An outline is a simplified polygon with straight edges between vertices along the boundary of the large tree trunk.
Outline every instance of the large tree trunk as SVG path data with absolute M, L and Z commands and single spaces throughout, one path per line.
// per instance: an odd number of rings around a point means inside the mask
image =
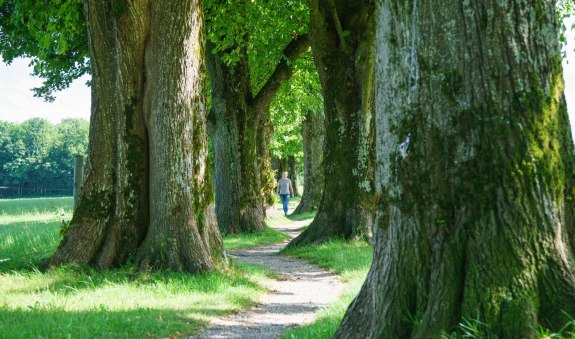
M 481 328 L 503 338 L 535 337 L 539 325 L 557 331 L 575 314 L 575 268 L 573 264 L 574 200 L 574 162 L 573 143 L 564 99 L 560 49 L 554 2 L 526 1 L 468 2 L 430 2 L 383 0 L 379 8 L 377 32 L 377 142 L 377 193 L 379 197 L 374 230 L 374 261 L 362 290 L 350 307 L 336 336 L 340 338 L 390 337 L 439 338 L 443 331 L 451 332 L 459 322 L 478 320 L 487 325 Z
M 323 158 L 323 148 L 325 128 L 324 129 L 323 114 L 308 111 L 303 122 L 302 129 L 302 136 L 304 148 L 304 191 L 300 202 L 293 213 L 298 214 L 309 212 L 317 209 L 319 205 L 324 181 L 322 166 Z
M 207 148 L 205 86 L 203 27 L 203 12 L 198 0 L 187 1 L 155 2 L 150 5 L 150 35 L 145 57 L 146 69 L 146 105 L 145 110 L 150 142 L 150 199 L 150 227 L 138 255 L 140 266 L 166 267 L 195 272 L 210 269 L 213 265 L 213 259 L 219 259 L 223 245 L 220 238 L 214 211 L 212 186 L 210 181 Z
M 135 3 L 130 10 L 131 15 L 121 15 L 114 22 L 114 30 L 120 32 L 130 32 L 130 34 L 121 34 L 116 37 L 115 55 L 115 92 L 112 96 L 116 99 L 115 130 L 116 146 L 115 153 L 115 183 L 114 212 L 99 254 L 95 261 L 96 267 L 106 267 L 123 264 L 127 257 L 134 253 L 146 234 L 149 213 L 148 192 L 148 138 L 143 114 L 144 92 L 143 56 L 146 45 L 147 20 L 145 20 L 147 8 L 146 2 Z M 109 82 L 103 86 L 111 87 L 114 82 Z M 101 51 L 109 55 L 111 51 Z M 101 56 L 93 56 L 93 60 Z
M 269 145 L 273 131 L 271 124 L 269 107 L 281 84 L 292 76 L 288 61 L 292 61 L 309 48 L 309 42 L 306 35 L 294 38 L 284 50 L 284 56 L 266 83 L 256 95 L 252 95 L 247 51 L 243 51 L 242 56 L 236 64 L 227 65 L 223 62 L 221 54 L 208 54 L 208 70 L 212 86 L 212 105 L 211 120 L 213 125 L 212 134 L 214 142 L 216 195 L 216 212 L 221 231 L 227 233 L 260 231 L 265 227 L 265 208 L 272 203 L 275 184 L 269 150 Z
M 221 231 L 226 233 L 251 232 L 262 230 L 265 225 L 265 212 L 264 201 L 261 188 L 261 168 L 258 161 L 258 156 L 266 156 L 259 154 L 257 144 L 258 130 L 258 119 L 248 101 L 251 96 L 249 84 L 249 74 L 247 54 L 234 65 L 227 65 L 222 61 L 220 56 L 208 54 L 208 66 L 212 87 L 212 109 L 211 113 L 214 127 L 212 133 L 212 137 L 214 144 L 215 164 L 216 210 L 218 221 Z
M 114 22 L 109 4 L 97 1 L 90 1 L 85 4 L 89 32 L 101 32 L 101 34 L 89 34 L 92 69 L 92 100 L 87 167 L 87 172 L 80 199 L 70 224 L 58 249 L 51 259 L 51 264 L 74 262 L 81 264 L 94 264 L 101 255 L 110 222 L 114 216 L 116 174 L 116 154 L 119 149 L 116 126 L 116 89 L 114 85 L 117 71 L 115 54 L 110 52 L 115 50 L 116 44 L 115 38 L 111 33 L 114 28 Z
M 316 242 L 322 242 L 330 237 L 357 238 L 367 238 L 371 236 L 372 213 L 374 204 L 373 185 L 373 119 L 373 98 L 374 86 L 373 75 L 375 31 L 373 21 L 374 1 L 322 0 L 312 0 L 310 6 L 311 15 L 310 38 L 316 67 L 321 81 L 325 112 L 324 183 L 320 207 L 314 220 L 306 230 L 288 245 L 293 246 Z
M 89 0 L 86 4 L 93 69 L 93 102 L 91 123 L 89 169 L 81 199 L 70 226 L 59 248 L 52 258 L 51 264 L 71 262 L 106 267 L 123 264 L 130 255 L 137 255 L 141 268 L 167 268 L 196 272 L 209 269 L 222 257 L 223 247 L 215 221 L 207 164 L 207 158 L 202 33 L 202 10 L 198 1 L 172 1 L 155 6 L 143 0 L 114 7 L 113 3 Z

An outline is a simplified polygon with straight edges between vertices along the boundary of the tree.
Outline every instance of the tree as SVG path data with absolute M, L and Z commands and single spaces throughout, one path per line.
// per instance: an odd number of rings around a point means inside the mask
M 281 86 L 270 108 L 271 117 L 274 133 L 270 144 L 272 156 L 275 160 L 276 166 L 276 180 L 280 179 L 282 171 L 288 171 L 291 175 L 295 196 L 299 195 L 297 188 L 297 172 L 301 173 L 303 167 L 307 166 L 312 162 L 317 163 L 317 168 L 321 162 L 321 154 L 316 154 L 311 158 L 306 158 L 304 154 L 304 142 L 310 141 L 302 138 L 302 131 L 307 114 L 314 114 L 321 115 L 323 104 L 321 93 L 321 85 L 310 53 L 306 52 L 299 57 L 295 62 L 293 76 Z M 307 177 L 306 187 L 314 189 L 318 187 L 316 192 L 321 192 L 322 186 L 321 182 L 316 182 L 314 177 Z M 316 119 L 312 128 L 316 131 L 323 131 L 323 120 Z M 302 200 L 307 201 L 305 190 Z M 319 196 L 316 205 L 319 203 Z
M 573 262 L 575 243 L 574 149 L 564 97 L 560 48 L 554 2 L 411 2 L 384 0 L 379 2 L 377 31 L 376 100 L 377 209 L 374 230 L 374 260 L 363 287 L 345 315 L 336 338 L 393 337 L 409 338 L 439 338 L 443 333 L 452 331 L 458 323 L 475 320 L 485 324 L 485 330 L 503 338 L 536 337 L 539 326 L 557 331 L 575 314 L 575 269 Z
M 330 179 L 324 181 L 321 202 L 316 217 L 307 229 L 288 245 L 293 246 L 316 242 L 322 242 L 333 236 L 348 238 L 369 238 L 371 233 L 372 213 L 374 204 L 373 187 L 373 98 L 374 26 L 373 21 L 374 1 L 320 0 L 312 0 L 310 6 L 311 20 L 309 34 L 315 63 L 321 83 L 324 102 L 325 132 L 325 143 L 323 163 L 324 177 Z
M 300 202 L 293 213 L 297 214 L 309 212 L 317 209 L 321 200 L 321 194 L 324 182 L 323 172 L 321 167 L 323 158 L 323 146 L 325 129 L 324 127 L 323 114 L 307 110 L 302 127 L 302 136 L 304 148 L 304 191 Z
M 4 161 L 2 165 L 3 169 L 7 172 L 6 184 L 12 186 L 18 186 L 21 195 L 24 188 L 28 194 L 36 194 L 41 193 L 47 184 L 48 174 L 48 167 L 46 163 L 46 158 L 53 147 L 54 143 L 54 128 L 47 120 L 39 118 L 34 118 L 28 120 L 21 124 L 13 126 L 7 130 L 10 141 L 6 145 Z
M 75 155 L 87 156 L 88 137 L 89 125 L 88 121 L 81 119 L 65 119 L 55 126 L 55 139 L 52 147 L 44 160 L 47 179 L 47 187 L 59 189 L 69 188 L 71 192 L 73 185 L 73 160 Z
M 164 268 L 197 272 L 212 268 L 223 259 L 222 244 L 215 219 L 211 186 L 207 161 L 205 84 L 202 7 L 200 1 L 128 2 L 107 2 L 88 0 L 86 6 L 92 68 L 92 108 L 87 175 L 79 203 L 62 242 L 51 260 L 51 264 L 73 262 L 104 267 L 123 264 L 133 254 L 141 269 Z
M 88 122 L 81 119 L 66 119 L 57 125 L 52 125 L 47 120 L 36 118 L 28 120 L 21 124 L 8 123 L 0 121 L 0 186 L 9 186 L 8 195 L 30 195 L 47 194 L 47 192 L 61 194 L 72 189 L 72 170 L 73 154 L 85 154 L 87 146 Z
M 15 59 L 21 57 L 31 57 L 32 74 L 44 79 L 42 86 L 34 89 L 35 95 L 50 101 L 54 100 L 53 92 L 67 88 L 72 81 L 90 72 L 87 33 L 82 0 L 37 1 L 33 0 L 0 0 L 0 53 L 5 63 L 9 64 Z
M 307 35 L 300 32 L 301 27 L 287 18 L 294 17 L 292 9 L 302 11 L 300 2 L 277 3 L 251 2 L 239 2 L 224 4 L 217 3 L 208 8 L 208 28 L 209 39 L 208 70 L 212 87 L 212 105 L 211 110 L 212 138 L 214 147 L 216 204 L 219 225 L 222 231 L 228 233 L 260 231 L 265 227 L 265 209 L 272 201 L 275 182 L 271 169 L 269 150 L 273 131 L 270 118 L 270 106 L 279 88 L 292 75 L 291 64 L 310 47 Z M 269 10 L 274 6 L 279 6 L 277 12 Z M 278 31 L 278 25 L 287 27 Z

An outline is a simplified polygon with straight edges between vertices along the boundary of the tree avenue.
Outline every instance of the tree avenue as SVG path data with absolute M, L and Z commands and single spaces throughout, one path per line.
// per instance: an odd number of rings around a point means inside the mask
M 323 241 L 333 236 L 348 238 L 369 238 L 371 233 L 372 213 L 374 204 L 373 191 L 373 119 L 373 84 L 374 40 L 375 32 L 373 23 L 374 1 L 312 0 L 310 6 L 311 23 L 309 33 L 315 64 L 319 74 L 324 100 L 325 133 L 323 166 L 324 174 L 324 182 L 321 202 L 316 217 L 307 229 L 289 244 L 294 246 Z
M 273 131 L 270 118 L 270 105 L 280 85 L 292 75 L 288 62 L 294 61 L 299 55 L 309 48 L 307 36 L 303 35 L 294 38 L 286 47 L 283 54 L 285 59 L 281 60 L 267 82 L 257 94 L 252 94 L 250 75 L 246 50 L 242 52 L 240 60 L 233 65 L 225 65 L 220 55 L 208 55 L 208 66 L 212 87 L 212 116 L 214 127 L 213 135 L 215 159 L 215 183 L 217 200 L 218 220 L 223 231 L 233 233 L 240 231 L 249 232 L 263 230 L 265 223 L 265 207 L 271 203 L 265 200 L 266 183 L 269 186 L 270 179 L 262 176 L 270 173 L 270 158 L 269 151 L 270 141 Z
M 539 326 L 557 331 L 575 314 L 575 271 L 573 257 L 575 247 L 574 164 L 573 143 L 564 99 L 561 58 L 554 2 L 505 1 L 489 2 L 429 2 L 385 0 L 379 2 L 377 18 L 376 75 L 376 187 L 378 198 L 374 228 L 374 261 L 361 291 L 348 310 L 336 338 L 392 337 L 405 338 L 439 338 L 467 320 L 486 323 L 486 330 L 502 338 L 536 337 Z
M 92 108 L 87 175 L 79 205 L 61 244 L 51 259 L 51 265 L 69 262 L 106 267 L 123 264 L 133 254 L 141 269 L 166 268 L 196 272 L 213 268 L 223 257 L 223 248 L 216 222 L 207 159 L 205 84 L 205 74 L 203 58 L 202 9 L 198 0 L 151 2 L 147 1 L 125 2 L 106 2 L 90 0 L 85 4 L 89 35 L 92 70 Z
M 221 5 L 212 5 L 214 14 L 210 24 L 214 37 L 208 44 L 210 51 L 207 55 L 208 71 L 212 87 L 212 105 L 210 114 L 211 134 L 214 144 L 216 210 L 220 229 L 226 233 L 261 231 L 265 225 L 265 208 L 272 203 L 275 182 L 271 170 L 270 143 L 273 132 L 272 122 L 270 118 L 270 106 L 282 84 L 292 76 L 291 64 L 303 53 L 309 49 L 309 40 L 305 33 L 295 34 L 285 46 L 280 48 L 278 59 L 271 58 L 268 51 L 259 52 L 267 55 L 254 62 L 247 49 L 248 42 L 263 50 L 265 45 L 257 43 L 257 38 L 262 39 L 261 26 L 251 30 L 247 28 L 246 17 L 255 22 L 262 5 L 239 2 L 235 4 Z M 224 29 L 219 26 L 219 22 L 231 20 L 219 12 L 222 8 L 231 12 L 238 27 L 232 23 Z M 265 79 L 258 87 L 254 86 L 253 73 Z M 275 36 L 290 34 L 292 29 L 285 32 L 276 32 L 276 27 L 266 27 L 273 30 Z M 271 13 L 277 23 L 283 22 L 282 16 L 276 13 Z M 260 33 L 256 36 L 250 35 L 251 31 Z M 219 38 L 224 36 L 224 41 L 220 43 Z M 277 42 L 273 46 L 278 49 Z

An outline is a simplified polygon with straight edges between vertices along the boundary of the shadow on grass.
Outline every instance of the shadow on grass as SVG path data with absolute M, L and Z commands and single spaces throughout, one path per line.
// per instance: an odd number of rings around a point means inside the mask
M 309 212 L 298 214 L 289 214 L 287 218 L 292 221 L 305 221 L 310 220 L 314 218 L 317 212 L 315 211 L 311 211 L 313 212 Z
M 0 273 L 14 270 L 25 271 L 34 271 L 42 261 L 49 259 L 54 252 L 61 239 L 59 233 L 60 223 L 53 221 L 18 222 L 0 226 Z
M 13 286 L 5 286 L 1 289 L 8 293 L 41 293 L 46 292 L 67 296 L 71 296 L 108 287 L 123 288 L 129 288 L 134 287 L 141 290 L 161 290 L 166 293 L 181 293 L 186 291 L 200 293 L 219 293 L 229 288 L 238 286 L 263 291 L 263 287 L 250 277 L 251 274 L 269 275 L 266 270 L 256 265 L 242 264 L 233 265 L 225 271 L 212 271 L 194 275 L 184 272 L 165 271 L 147 272 L 138 272 L 135 267 L 128 266 L 123 268 L 101 270 L 73 265 L 65 265 L 51 269 L 44 273 L 37 270 L 29 271 L 22 271 L 14 270 L 4 273 L 4 277 L 21 280 L 20 284 Z
M 7 338 L 36 338 L 40 337 L 49 338 L 64 338 L 68 337 L 79 338 L 132 338 L 155 337 L 182 337 L 197 334 L 206 323 L 200 316 L 219 316 L 230 312 L 209 308 L 202 308 L 190 310 L 150 309 L 138 309 L 123 311 L 111 311 L 103 307 L 94 310 L 84 311 L 66 311 L 58 308 L 48 309 L 40 309 L 37 305 L 25 310 L 21 309 L 0 309 L 0 333 Z

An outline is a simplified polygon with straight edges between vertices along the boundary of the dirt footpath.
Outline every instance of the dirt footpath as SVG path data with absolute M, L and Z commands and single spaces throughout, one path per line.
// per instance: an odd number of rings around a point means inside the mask
M 279 279 L 270 281 L 268 287 L 272 292 L 264 296 L 254 308 L 213 321 L 207 329 L 195 338 L 275 338 L 289 327 L 299 326 L 312 322 L 315 318 L 315 312 L 320 308 L 337 300 L 345 286 L 335 274 L 305 261 L 277 254 L 287 243 L 263 246 L 258 248 L 235 251 L 231 255 L 240 261 L 260 264 L 277 273 Z M 302 226 L 295 223 L 277 229 L 286 233 L 293 237 L 297 234 L 297 229 Z

